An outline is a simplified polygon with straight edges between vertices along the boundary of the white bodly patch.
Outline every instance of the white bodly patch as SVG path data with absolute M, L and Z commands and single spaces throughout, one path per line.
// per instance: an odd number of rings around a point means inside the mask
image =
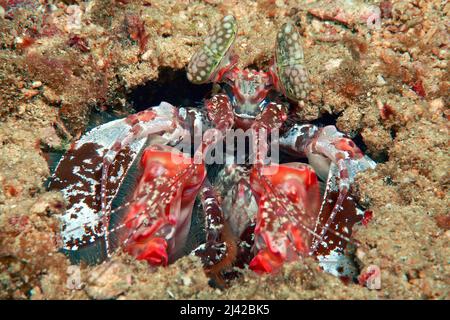
M 353 278 L 358 275 L 358 271 L 354 263 L 351 258 L 341 253 L 334 251 L 332 251 L 329 255 L 325 256 L 318 256 L 319 263 L 323 270 L 335 276 L 342 277 L 346 277 Z M 326 244 L 323 245 L 326 246 Z

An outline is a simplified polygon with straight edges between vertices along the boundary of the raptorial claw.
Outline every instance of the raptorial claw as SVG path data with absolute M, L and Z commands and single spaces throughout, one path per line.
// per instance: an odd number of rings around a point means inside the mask
M 355 268 L 344 253 L 354 224 L 362 219 L 362 212 L 358 209 L 351 193 L 351 185 L 359 172 L 375 167 L 375 162 L 363 154 L 353 141 L 346 137 L 333 126 L 328 126 L 320 129 L 310 144 L 306 153 L 311 164 L 315 166 L 324 178 L 325 172 L 328 176 L 327 185 L 316 231 L 318 235 L 314 242 L 312 249 L 322 263 L 324 269 L 334 274 L 347 277 L 355 277 Z
M 62 236 L 64 244 L 63 248 L 71 256 L 79 256 L 74 259 L 82 259 L 81 251 L 88 251 L 94 246 L 99 246 L 94 258 L 87 257 L 87 260 L 102 260 L 111 253 L 108 236 L 109 214 L 112 202 L 119 190 L 128 171 L 133 165 L 139 153 L 144 147 L 150 134 L 159 134 L 162 140 L 169 141 L 174 141 L 186 135 L 186 130 L 181 125 L 177 110 L 165 101 L 159 105 L 123 119 L 119 119 L 94 128 L 79 139 L 61 159 L 49 184 L 49 188 L 62 191 L 68 202 L 67 211 L 61 218 L 62 222 Z
M 197 194 L 206 176 L 206 171 L 203 164 L 195 164 L 191 159 L 174 149 L 168 147 L 152 146 L 145 151 L 142 157 L 141 163 L 143 167 L 143 172 L 135 191 L 132 199 L 123 219 L 124 229 L 120 237 L 119 242 L 124 244 L 125 250 L 140 259 L 148 261 L 151 265 L 165 265 L 177 258 L 185 243 L 189 230 L 193 205 Z
M 257 223 L 255 229 L 255 247 L 257 254 L 250 263 L 250 269 L 259 272 L 273 272 L 278 270 L 284 262 L 294 260 L 301 256 L 308 255 L 310 246 L 312 242 L 313 230 L 320 205 L 320 195 L 318 181 L 314 171 L 308 165 L 297 163 L 278 165 L 273 165 L 253 168 L 251 175 L 251 185 L 258 199 L 259 208 L 257 216 Z
M 215 82 L 220 81 L 222 74 L 232 66 L 236 62 L 230 62 L 229 53 L 231 47 L 235 39 L 237 31 L 237 24 L 235 18 L 229 14 L 223 18 L 220 24 L 213 28 L 212 32 L 206 37 L 202 46 L 192 57 L 187 68 L 187 79 L 193 83 L 198 84 L 210 81 Z
M 349 277 L 354 277 L 357 273 L 353 262 L 345 251 L 347 245 L 350 241 L 353 226 L 362 219 L 363 213 L 357 206 L 351 188 L 356 175 L 360 172 L 375 167 L 376 163 L 367 156 L 363 154 L 356 144 L 333 126 L 328 126 L 321 128 L 311 125 L 295 125 L 279 139 L 281 144 L 287 152 L 307 158 L 310 164 L 321 179 L 327 182 L 322 204 L 314 231 L 314 237 L 311 248 L 311 253 L 317 257 L 322 267 L 327 271 L 338 276 Z

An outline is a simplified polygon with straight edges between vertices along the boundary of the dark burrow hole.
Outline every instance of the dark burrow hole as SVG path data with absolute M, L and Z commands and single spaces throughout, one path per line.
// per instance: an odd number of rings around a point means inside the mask
M 159 68 L 159 75 L 158 79 L 148 82 L 144 85 L 137 87 L 131 94 L 129 98 L 133 106 L 136 111 L 141 111 L 153 106 L 159 105 L 162 100 L 170 103 L 175 106 L 192 107 L 199 106 L 205 97 L 206 99 L 212 88 L 212 84 L 196 85 L 189 82 L 186 76 L 186 71 L 183 69 L 176 70 L 166 67 Z

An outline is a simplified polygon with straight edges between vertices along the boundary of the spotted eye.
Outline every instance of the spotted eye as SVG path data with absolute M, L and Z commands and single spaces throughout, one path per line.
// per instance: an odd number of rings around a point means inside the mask
M 304 64 L 304 60 L 303 49 L 300 42 L 300 36 L 297 29 L 292 23 L 288 22 L 283 25 L 279 31 L 277 36 L 276 57 L 276 70 L 280 83 L 281 89 L 287 97 L 293 100 L 297 100 L 305 99 L 309 90 L 308 74 Z
M 192 83 L 199 84 L 208 82 L 222 66 L 222 60 L 227 57 L 227 53 L 233 42 L 236 36 L 237 28 L 236 19 L 230 15 L 224 17 L 220 23 L 212 31 L 206 38 L 202 46 L 192 57 L 187 68 L 187 77 Z

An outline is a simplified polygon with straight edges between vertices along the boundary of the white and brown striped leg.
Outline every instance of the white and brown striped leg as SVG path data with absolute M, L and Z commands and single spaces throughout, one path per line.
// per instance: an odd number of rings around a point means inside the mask
M 206 242 L 195 249 L 193 253 L 200 257 L 205 267 L 206 274 L 218 285 L 223 287 L 225 284 L 222 273 L 223 271 L 232 266 L 235 261 L 237 253 L 237 241 L 225 219 L 218 196 L 212 185 L 206 180 L 200 192 L 200 197 L 205 217 L 205 222 Z

